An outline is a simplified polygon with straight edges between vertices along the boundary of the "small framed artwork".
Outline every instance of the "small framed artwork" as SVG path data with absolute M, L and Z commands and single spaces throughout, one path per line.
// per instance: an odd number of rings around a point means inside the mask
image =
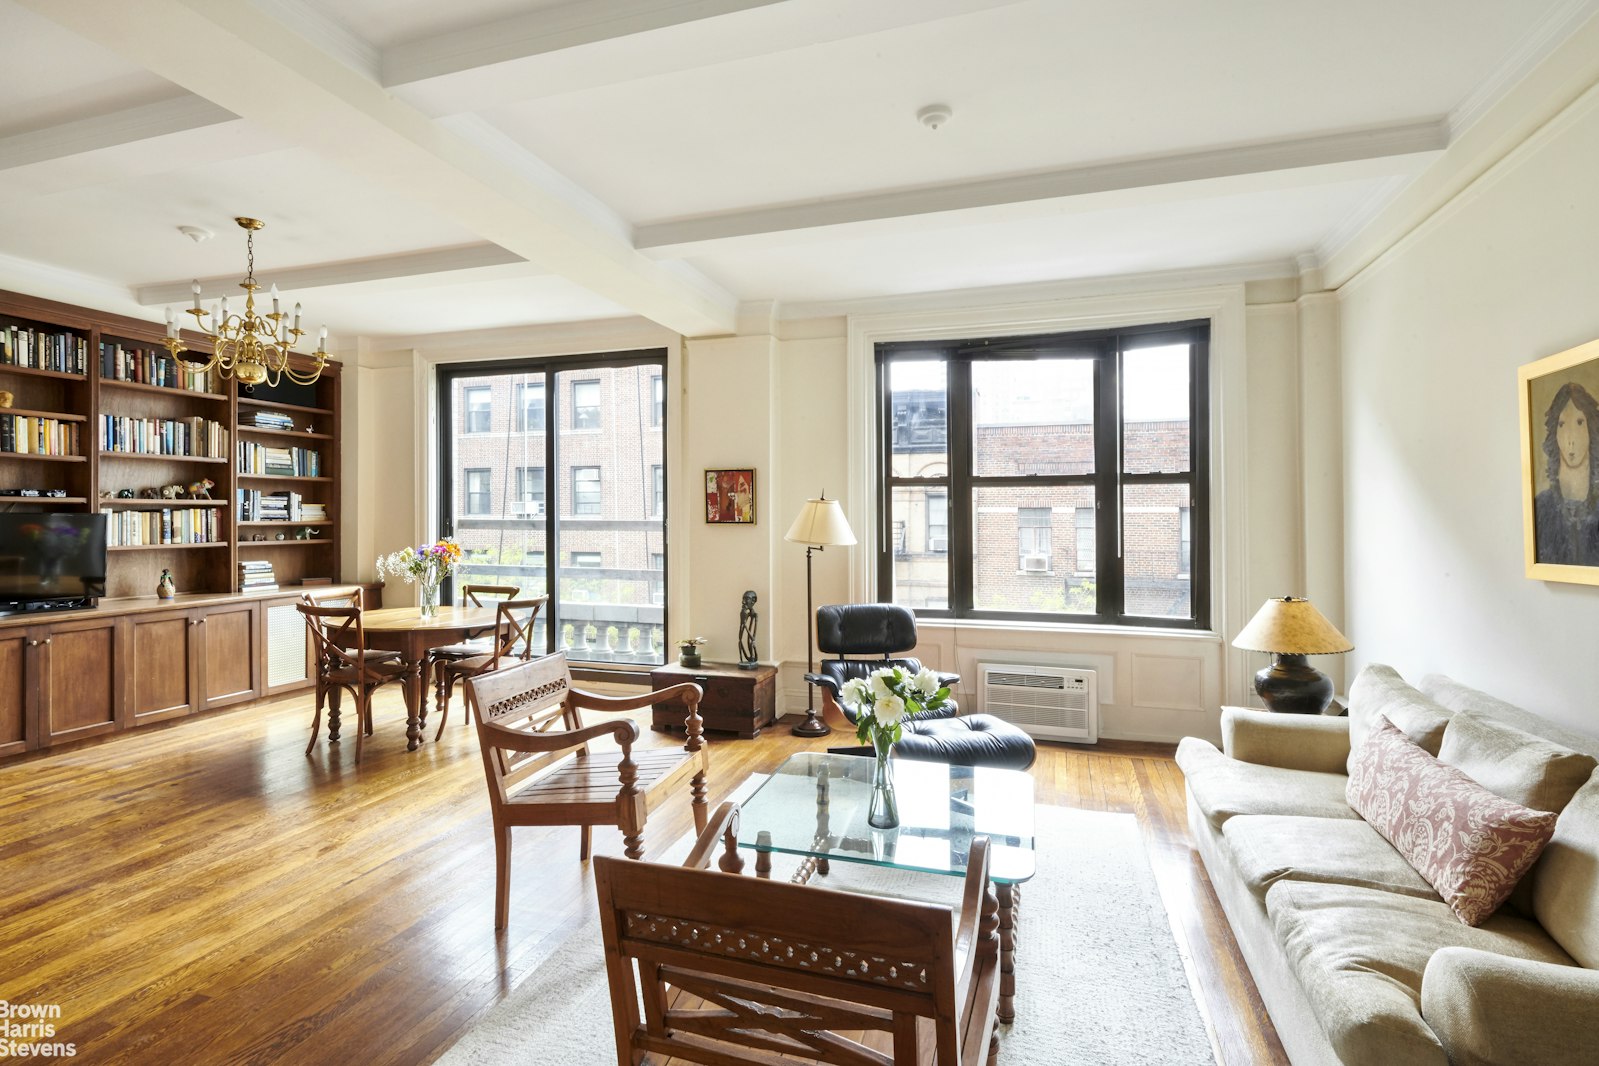
M 706 522 L 720 524 L 755 524 L 755 469 L 736 469 L 708 470 L 705 473 Z
M 1599 344 L 1599 339 L 1520 367 L 1518 373 L 1526 576 L 1533 579 L 1599 585 Z

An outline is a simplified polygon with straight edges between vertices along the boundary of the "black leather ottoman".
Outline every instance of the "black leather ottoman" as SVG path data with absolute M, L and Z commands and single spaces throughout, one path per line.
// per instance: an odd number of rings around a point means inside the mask
M 1033 739 L 1019 728 L 995 716 L 983 714 L 907 722 L 902 739 L 893 747 L 897 758 L 972 766 L 1025 770 L 1033 764 L 1036 755 Z M 829 748 L 831 753 L 870 756 L 874 753 L 869 746 Z

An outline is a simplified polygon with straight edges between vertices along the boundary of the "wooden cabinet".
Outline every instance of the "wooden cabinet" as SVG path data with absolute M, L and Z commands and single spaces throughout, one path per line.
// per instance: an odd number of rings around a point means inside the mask
M 40 745 L 88 738 L 118 729 L 124 659 L 119 653 L 118 618 L 95 618 L 30 627 L 32 669 L 24 672 L 31 673 L 36 687 Z
M 38 747 L 36 705 L 30 647 L 33 637 L 29 628 L 18 628 L 0 631 L 0 756 L 14 755 Z
M 762 727 L 775 723 L 775 690 L 777 669 L 766 664 L 746 671 L 732 664 L 708 663 L 692 669 L 673 664 L 651 670 L 652 688 L 657 690 L 685 682 L 700 684 L 703 694 L 699 708 L 705 730 L 734 732 L 747 739 L 758 737 Z M 680 703 L 656 708 L 652 711 L 652 728 L 662 732 L 669 729 L 683 730 L 685 715 Z
M 130 616 L 128 620 L 131 685 L 129 715 L 132 726 L 193 713 L 198 701 L 194 674 L 196 633 L 199 623 L 194 611 L 170 611 Z
M 202 643 L 197 659 L 199 663 L 199 689 L 203 698 L 203 709 L 210 709 L 253 699 L 260 693 L 261 658 L 259 651 L 258 605 L 252 602 L 198 610 Z

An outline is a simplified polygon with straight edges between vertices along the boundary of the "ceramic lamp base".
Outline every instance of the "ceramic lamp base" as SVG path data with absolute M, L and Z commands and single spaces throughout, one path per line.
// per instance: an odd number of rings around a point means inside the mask
M 1283 713 L 1322 714 L 1330 704 L 1333 696 L 1332 680 L 1309 664 L 1305 655 L 1275 653 L 1271 665 L 1259 671 L 1255 676 L 1255 690 L 1270 711 Z

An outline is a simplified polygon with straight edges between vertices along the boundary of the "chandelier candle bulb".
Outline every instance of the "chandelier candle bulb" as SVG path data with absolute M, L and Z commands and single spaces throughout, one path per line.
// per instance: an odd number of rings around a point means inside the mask
M 302 309 L 301 304 L 297 302 L 294 307 L 292 331 L 296 333 L 300 332 L 301 318 Z
M 272 303 L 272 312 L 275 318 L 280 312 L 280 299 L 278 289 L 275 283 L 271 287 L 270 292 Z

